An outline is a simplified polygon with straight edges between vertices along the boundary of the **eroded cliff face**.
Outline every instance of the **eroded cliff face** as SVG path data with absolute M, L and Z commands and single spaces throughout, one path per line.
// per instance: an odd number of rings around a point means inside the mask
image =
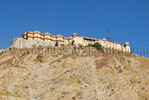
M 99 52 L 95 55 L 86 56 L 73 54 L 71 55 L 51 55 L 50 53 L 40 54 L 34 54 L 29 52 L 24 53 L 20 53 L 20 50 L 15 53 L 10 52 L 4 53 L 0 56 L 0 100 L 149 100 L 149 58 L 138 56 L 132 54 L 128 55 L 116 54 L 104 54 Z

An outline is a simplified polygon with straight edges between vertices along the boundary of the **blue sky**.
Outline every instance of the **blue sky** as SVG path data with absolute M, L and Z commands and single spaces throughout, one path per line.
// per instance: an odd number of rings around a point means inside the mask
M 149 39 L 148 41 L 149 35 L 149 0 L 0 0 L 0 47 L 4 48 L 9 46 L 12 42 L 13 38 L 21 36 L 24 32 L 37 30 L 43 33 L 48 32 L 55 35 L 57 34 L 61 34 L 65 36 L 71 36 L 74 31 L 80 35 L 103 39 L 102 38 L 107 36 L 106 31 L 110 29 L 111 33 L 112 41 L 116 41 L 123 44 L 126 40 L 130 42 L 132 48 L 149 48 Z M 146 54 L 145 56 L 149 55 Z

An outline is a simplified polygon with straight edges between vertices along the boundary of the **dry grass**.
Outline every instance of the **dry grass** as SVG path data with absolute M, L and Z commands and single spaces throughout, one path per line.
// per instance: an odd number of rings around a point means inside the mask
M 149 93 L 142 93 L 141 96 L 142 99 L 145 100 L 149 100 Z
M 108 69 L 103 73 L 106 75 L 115 75 L 116 73 L 114 69 Z
M 6 90 L 0 90 L 3 92 L 0 92 L 0 100 L 6 100 L 2 98 L 6 97 L 9 98 L 9 97 L 13 97 L 17 99 L 18 100 L 30 100 L 30 99 L 18 94 L 9 92 Z
M 41 54 L 37 56 L 37 60 L 42 63 L 48 62 L 49 60 L 49 55 L 41 55 Z
M 130 60 L 128 60 L 128 64 L 132 64 L 132 61 Z
M 107 55 L 101 59 L 99 59 L 95 61 L 96 67 L 98 69 L 103 67 L 107 67 L 107 65 L 108 65 L 111 58 L 111 57 Z
M 140 66 L 145 69 L 148 69 L 149 67 L 149 58 L 144 57 L 140 57 L 139 60 L 141 64 Z
M 131 77 L 130 80 L 131 84 L 134 85 L 140 82 L 139 81 L 137 78 L 133 77 Z
M 126 64 L 124 66 L 125 71 L 126 70 L 132 72 L 138 75 L 140 73 L 138 71 L 133 68 L 133 67 Z
M 69 79 L 67 83 L 67 85 L 73 85 L 71 84 L 81 85 L 81 83 L 80 79 L 76 77 L 73 77 Z

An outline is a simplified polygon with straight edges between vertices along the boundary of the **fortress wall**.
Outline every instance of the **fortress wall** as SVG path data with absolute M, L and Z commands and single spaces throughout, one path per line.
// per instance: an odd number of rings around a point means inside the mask
M 83 40 L 83 46 L 85 46 L 89 44 L 89 41 L 85 40 Z
M 125 48 L 123 45 L 123 51 L 126 52 L 131 52 L 130 46 L 126 46 Z
M 2 51 L 4 50 L 0 49 L 0 53 L 4 52 Z
M 77 45 L 81 44 L 84 45 L 84 41 L 82 37 L 73 37 L 74 42 L 75 40 L 74 44 Z
M 23 48 L 25 45 L 25 40 L 21 38 L 17 38 L 13 40 L 13 47 L 18 48 Z
M 58 42 L 59 46 L 64 45 L 70 44 L 70 42 Z M 55 46 L 55 45 L 54 44 L 54 46 Z
M 118 50 L 126 52 L 131 52 L 130 47 L 131 46 L 127 45 L 125 46 L 118 43 L 111 42 L 104 40 L 98 40 L 96 41 L 102 45 L 102 47 L 107 48 Z
M 33 40 L 29 39 L 31 40 L 26 40 L 22 38 L 16 38 L 18 39 L 14 39 L 13 42 L 13 47 L 18 48 L 32 48 L 34 46 L 38 46 L 42 45 L 47 46 L 53 45 L 55 43 L 42 41 L 37 40 Z
M 127 45 L 126 50 L 126 52 L 131 52 L 130 46 L 128 47 Z
M 126 49 L 123 45 L 122 47 L 122 51 L 126 52 Z
M 59 47 L 61 45 L 66 45 L 72 43 L 73 39 L 74 40 L 74 44 L 78 46 L 79 45 L 85 46 L 89 44 L 93 44 L 97 42 L 101 44 L 102 47 L 107 48 L 118 50 L 126 52 L 131 52 L 130 49 L 129 43 L 127 42 L 126 41 L 125 46 L 115 42 L 108 41 L 105 39 L 96 40 L 96 39 L 94 40 L 93 38 L 78 36 L 75 32 L 72 36 L 72 37 L 67 38 L 63 38 L 63 36 L 59 35 L 58 34 L 55 38 L 54 36 L 51 37 L 49 33 L 49 36 L 47 32 L 47 35 L 46 33 L 42 35 L 43 34 L 38 34 L 36 31 L 34 34 L 30 33 L 25 34 L 21 37 L 23 38 L 17 38 L 13 40 L 13 47 L 18 48 L 31 48 L 35 46 L 55 46 L 57 40 L 58 41 L 65 41 L 63 42 L 58 42 Z M 34 37 L 29 37 L 31 36 L 36 36 Z M 48 39 L 46 38 L 49 37 Z M 51 41 L 50 38 L 52 39 Z
M 120 43 L 111 42 L 106 40 L 98 40 L 93 43 L 97 42 L 101 44 L 103 46 L 101 47 L 113 49 L 126 52 L 132 52 L 130 50 L 130 46 L 128 45 L 125 46 L 120 44 Z M 83 39 L 83 37 L 74 37 L 73 40 L 74 40 L 76 45 L 82 44 L 81 45 L 85 46 L 91 43 L 91 42 Z
M 116 49 L 121 51 L 122 49 L 122 45 L 118 44 L 117 45 L 116 47 L 118 48 Z
M 56 42 L 57 41 L 45 41 L 35 40 L 31 40 L 33 39 L 26 40 L 22 38 L 17 38 L 13 40 L 13 46 L 11 47 L 20 48 L 31 48 L 35 46 L 55 46 Z M 71 44 L 69 42 L 58 42 L 59 47 L 60 45 Z
M 100 43 L 102 47 L 106 48 L 110 48 L 110 44 L 106 43 L 108 42 L 103 40 L 99 40 L 96 42 Z
M 80 44 L 84 46 L 88 46 L 86 45 L 91 44 L 96 43 L 94 42 L 88 41 L 83 39 L 83 37 L 74 37 L 73 40 L 74 40 L 76 45 L 80 45 Z

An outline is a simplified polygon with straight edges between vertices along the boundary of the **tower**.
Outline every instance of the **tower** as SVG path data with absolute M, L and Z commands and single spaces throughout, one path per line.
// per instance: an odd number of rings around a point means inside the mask
M 129 42 L 125 42 L 125 44 L 124 44 L 126 52 L 129 52 L 130 54 L 131 51 Z
M 110 31 L 108 29 L 107 32 L 107 36 L 108 34 L 107 40 L 111 41 Z

